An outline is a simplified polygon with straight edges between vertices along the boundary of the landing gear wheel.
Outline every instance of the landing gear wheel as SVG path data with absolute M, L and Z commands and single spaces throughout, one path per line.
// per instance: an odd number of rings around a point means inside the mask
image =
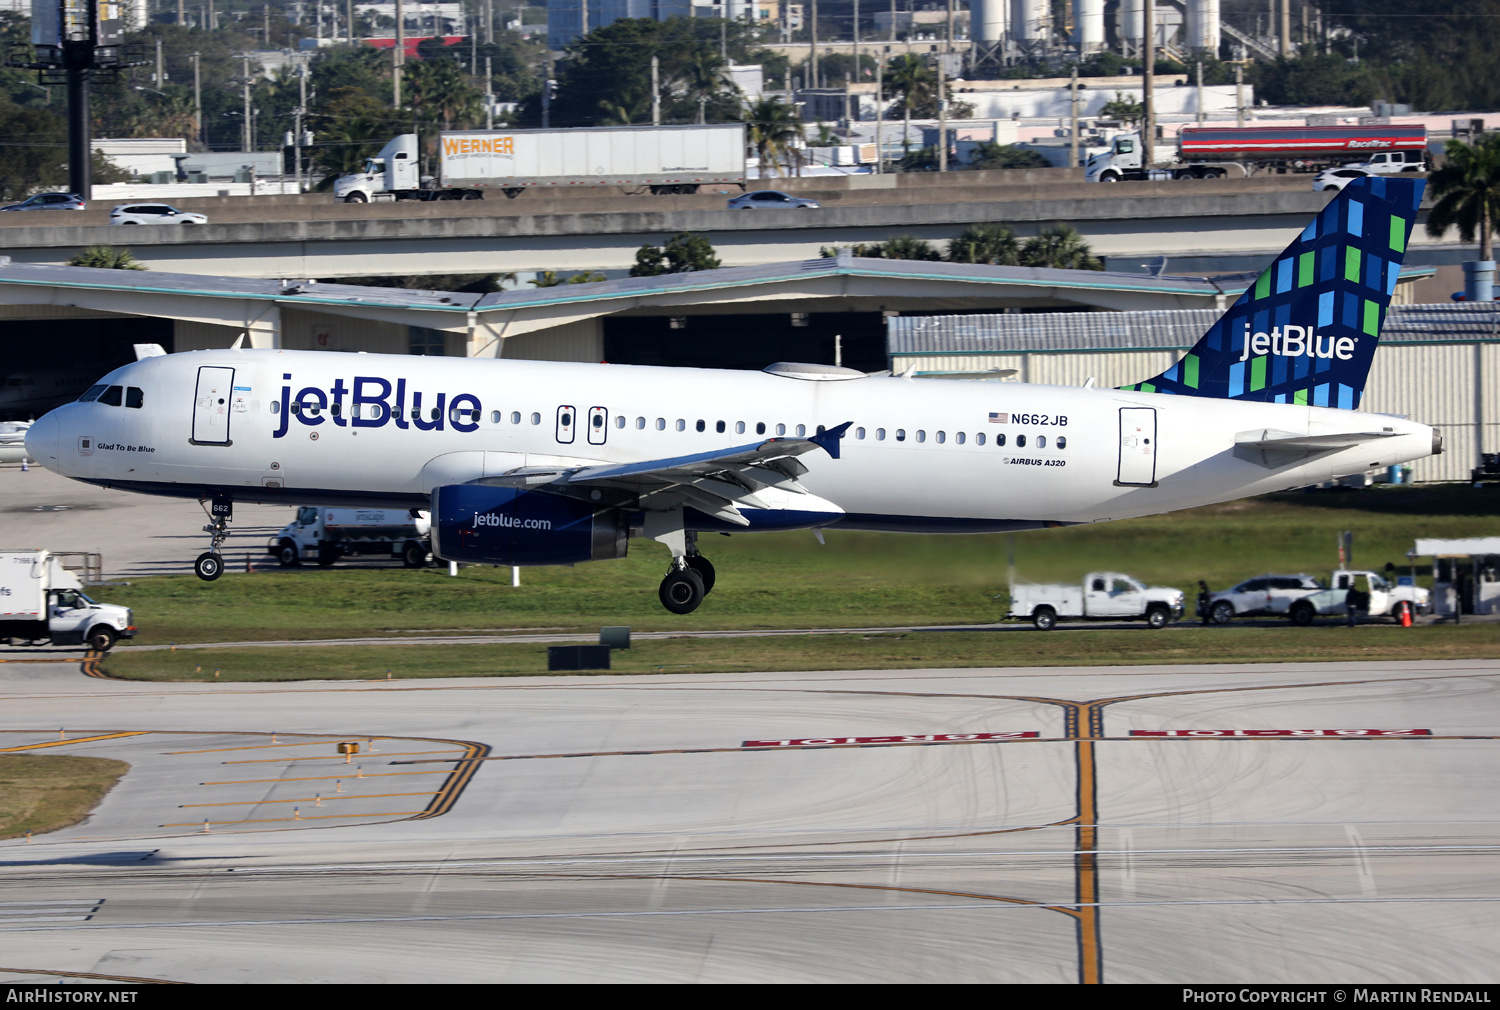
M 194 567 L 195 574 L 203 581 L 213 581 L 219 578 L 223 573 L 223 564 L 221 556 L 215 553 L 207 552 L 202 554 L 195 560 Z
M 703 584 L 703 591 L 705 596 L 713 590 L 716 580 L 716 575 L 714 567 L 708 560 L 701 555 L 690 555 L 685 558 L 686 562 L 690 569 L 698 575 Z
M 1310 604 L 1300 603 L 1293 605 L 1289 612 L 1289 616 L 1292 623 L 1298 626 L 1305 627 L 1312 625 L 1315 615 L 1314 609 Z
M 402 553 L 403 565 L 408 568 L 423 568 L 427 563 L 428 552 L 425 546 L 415 541 L 410 541 L 405 544 Z
M 675 614 L 687 614 L 693 612 L 701 603 L 705 593 L 703 581 L 696 571 L 690 568 L 683 570 L 674 569 L 663 579 L 659 591 L 659 598 L 666 609 Z
M 291 540 L 283 540 L 277 545 L 276 556 L 279 566 L 286 567 L 296 566 L 300 564 L 300 553 L 296 545 Z
M 1150 608 L 1146 615 L 1146 622 L 1151 629 L 1161 629 L 1166 627 L 1170 622 L 1170 613 L 1165 607 L 1158 606 Z
M 1035 627 L 1039 630 L 1045 631 L 1052 630 L 1058 621 L 1054 608 L 1047 606 L 1041 606 L 1034 611 L 1032 619 Z
M 89 633 L 86 641 L 91 648 L 101 653 L 110 651 L 118 637 L 114 630 L 105 626 L 99 626 L 92 629 Z
M 1227 601 L 1218 601 L 1212 607 L 1210 613 L 1213 623 L 1222 625 L 1231 623 L 1234 616 L 1233 605 Z

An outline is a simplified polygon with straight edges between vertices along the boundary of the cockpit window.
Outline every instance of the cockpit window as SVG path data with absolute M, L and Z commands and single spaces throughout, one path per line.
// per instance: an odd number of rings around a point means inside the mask
M 108 405 L 115 406 L 121 406 L 123 397 L 123 387 L 118 385 L 110 385 L 98 398 L 98 402 Z
M 108 388 L 106 384 L 98 384 L 91 387 L 80 396 L 78 402 L 90 402 L 98 399 L 101 394 Z
M 129 408 L 141 408 L 143 405 L 143 390 L 137 387 L 126 387 L 125 406 Z

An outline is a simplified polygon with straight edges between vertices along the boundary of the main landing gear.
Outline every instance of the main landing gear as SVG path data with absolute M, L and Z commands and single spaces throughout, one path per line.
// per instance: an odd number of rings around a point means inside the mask
M 716 577 L 713 565 L 701 555 L 695 553 L 676 559 L 661 583 L 659 597 L 664 607 L 672 613 L 681 614 L 691 613 L 699 606 L 706 595 L 712 591 Z
M 216 498 L 206 503 L 200 501 L 211 519 L 210 523 L 201 528 L 211 535 L 211 543 L 208 551 L 198 556 L 194 563 L 194 572 L 203 581 L 214 581 L 223 574 L 224 565 L 220 547 L 229 537 L 228 525 L 232 518 L 232 500 Z
M 676 614 L 687 614 L 695 611 L 715 585 L 716 577 L 714 566 L 697 551 L 697 532 L 684 530 L 683 509 L 646 512 L 644 535 L 665 545 L 672 552 L 672 563 L 659 588 L 659 598 L 665 609 Z

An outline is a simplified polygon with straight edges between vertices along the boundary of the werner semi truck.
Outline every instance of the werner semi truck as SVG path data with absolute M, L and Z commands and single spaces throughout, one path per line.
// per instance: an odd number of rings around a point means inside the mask
M 438 177 L 424 180 L 420 172 L 417 134 L 398 135 L 366 163 L 365 171 L 342 176 L 334 183 L 335 198 L 350 203 L 397 200 L 469 200 L 482 198 L 485 191 L 499 191 L 512 198 L 529 189 L 564 189 L 611 187 L 656 194 L 693 193 L 704 184 L 732 184 L 744 187 L 746 179 L 746 148 L 744 124 L 581 129 L 450 132 L 439 134 Z
M 1139 134 L 1117 135 L 1108 151 L 1091 156 L 1086 163 L 1086 180 L 1096 182 L 1221 178 L 1234 171 L 1248 177 L 1256 172 L 1314 172 L 1331 166 L 1349 164 L 1377 174 L 1427 171 L 1427 130 L 1419 126 L 1361 126 L 1353 127 L 1183 127 L 1173 145 L 1156 145 L 1150 164 L 1143 164 L 1143 148 Z

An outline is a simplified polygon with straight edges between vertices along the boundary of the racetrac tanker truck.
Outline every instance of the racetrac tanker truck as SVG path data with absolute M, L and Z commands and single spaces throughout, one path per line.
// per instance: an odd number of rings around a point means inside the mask
M 469 200 L 482 198 L 484 190 L 500 191 L 513 198 L 528 189 L 566 189 L 611 186 L 656 194 L 693 193 L 703 184 L 732 184 L 744 187 L 746 179 L 745 127 L 742 123 L 690 126 L 452 132 L 439 134 L 439 176 L 435 181 L 421 178 L 417 134 L 404 134 L 388 142 L 378 155 L 366 161 L 365 171 L 342 176 L 333 184 L 336 199 L 353 203 L 381 200 Z
M 1220 178 L 1235 170 L 1248 177 L 1255 172 L 1312 172 L 1334 165 L 1351 165 L 1373 173 L 1426 172 L 1427 130 L 1419 126 L 1362 126 L 1354 127 L 1183 127 L 1174 146 L 1156 145 L 1152 164 L 1163 164 L 1161 168 L 1143 165 L 1141 137 L 1132 133 L 1115 137 L 1111 150 L 1088 158 L 1085 179 L 1096 182 Z

